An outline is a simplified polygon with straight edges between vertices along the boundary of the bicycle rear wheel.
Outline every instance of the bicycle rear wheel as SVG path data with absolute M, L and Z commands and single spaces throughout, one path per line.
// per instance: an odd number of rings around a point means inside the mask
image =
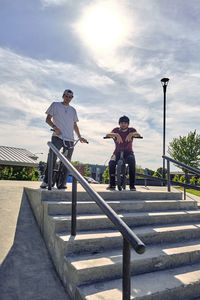
M 57 170 L 53 170 L 52 181 L 52 186 L 53 188 L 57 180 Z
M 117 164 L 117 186 L 119 191 L 121 191 L 123 187 L 123 185 L 125 181 L 125 166 L 123 161 L 121 160 L 119 160 Z
M 59 168 L 59 164 L 57 161 L 53 170 L 52 179 L 52 186 L 53 188 L 56 183 L 57 179 L 57 177 Z
M 122 187 L 125 191 L 126 188 L 127 182 L 128 181 L 129 167 L 128 166 L 124 166 L 125 169 L 123 173 Z
M 57 174 L 56 183 L 57 188 L 60 189 L 65 183 L 63 181 L 64 174 L 64 170 L 65 166 L 61 163 L 60 162 L 60 166 Z

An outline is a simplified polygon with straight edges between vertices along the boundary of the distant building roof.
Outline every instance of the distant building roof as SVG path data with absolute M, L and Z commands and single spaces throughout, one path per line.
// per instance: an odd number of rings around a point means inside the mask
M 38 163 L 36 162 L 37 158 L 37 156 L 25 149 L 10 147 L 4 146 L 0 146 L 0 165 L 10 165 L 15 166 L 34 167 L 38 166 Z

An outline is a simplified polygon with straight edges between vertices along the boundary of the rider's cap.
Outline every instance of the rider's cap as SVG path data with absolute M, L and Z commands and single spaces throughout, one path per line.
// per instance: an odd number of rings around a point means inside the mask
M 69 95 L 73 96 L 73 92 L 69 89 L 66 89 L 63 94 L 63 96 L 68 94 Z
M 125 116 L 120 117 L 119 122 L 119 123 L 124 122 L 128 123 L 129 125 L 129 118 L 128 117 L 124 115 Z

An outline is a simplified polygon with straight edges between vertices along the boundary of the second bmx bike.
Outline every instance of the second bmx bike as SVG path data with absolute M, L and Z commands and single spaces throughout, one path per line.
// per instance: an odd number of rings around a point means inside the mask
M 128 182 L 129 172 L 129 167 L 125 160 L 124 155 L 125 150 L 126 152 L 126 145 L 124 148 L 123 145 L 120 149 L 120 156 L 117 162 L 116 167 L 116 181 L 118 190 L 120 191 L 123 189 L 125 190 Z M 104 137 L 104 139 L 113 139 L 115 138 L 109 137 Z M 133 138 L 138 138 L 143 139 L 143 137 L 141 136 L 139 137 L 135 137 Z

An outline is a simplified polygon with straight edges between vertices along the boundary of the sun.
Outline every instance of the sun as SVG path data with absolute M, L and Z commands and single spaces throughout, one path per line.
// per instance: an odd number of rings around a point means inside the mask
M 89 9 L 83 14 L 81 21 L 77 24 L 77 28 L 79 33 L 86 44 L 87 44 L 91 47 L 102 49 L 110 48 L 118 46 L 122 41 L 126 31 L 125 24 L 121 15 L 116 9 L 112 9 L 107 7 L 96 6 Z

